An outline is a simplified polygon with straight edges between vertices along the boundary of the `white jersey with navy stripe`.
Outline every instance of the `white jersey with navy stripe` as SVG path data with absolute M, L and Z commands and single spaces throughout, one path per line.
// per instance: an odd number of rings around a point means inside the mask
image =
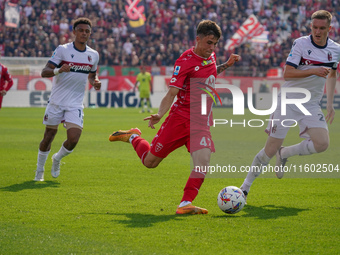
M 307 70 L 312 68 L 316 68 L 321 66 L 331 68 L 336 70 L 340 57 L 340 45 L 332 40 L 328 38 L 326 45 L 322 47 L 317 45 L 314 43 L 311 35 L 301 37 L 295 40 L 289 55 L 287 59 L 286 64 L 294 67 L 300 70 Z M 319 104 L 323 96 L 326 79 L 316 75 L 312 75 L 307 77 L 290 80 L 285 82 L 282 87 L 295 87 L 308 89 L 311 93 L 311 100 L 305 104 L 308 105 L 312 105 L 316 103 Z M 306 96 L 301 93 L 288 93 L 286 98 L 303 98 Z
M 57 47 L 49 61 L 49 62 L 57 67 L 61 67 L 63 64 L 67 64 L 71 67 L 69 72 L 63 72 L 53 77 L 53 84 L 49 102 L 56 105 L 80 108 L 78 107 L 83 107 L 83 100 L 85 92 L 85 89 L 87 82 L 89 72 L 96 72 L 99 60 L 99 56 L 98 52 L 87 46 L 84 51 L 77 50 L 72 42 Z

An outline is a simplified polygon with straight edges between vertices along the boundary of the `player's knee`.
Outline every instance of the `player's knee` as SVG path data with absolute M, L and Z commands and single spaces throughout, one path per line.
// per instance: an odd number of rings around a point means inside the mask
M 315 151 L 316 149 L 317 153 L 319 153 L 323 152 L 327 150 L 329 146 L 329 141 L 327 140 L 328 141 L 317 142 L 319 143 L 314 143 Z
M 164 158 L 157 157 L 152 154 L 149 151 L 145 157 L 144 159 L 142 156 L 142 162 L 145 167 L 150 168 L 156 168 L 163 159 Z
M 156 168 L 157 167 L 159 163 L 157 162 L 148 161 L 144 161 L 144 166 L 148 168 Z

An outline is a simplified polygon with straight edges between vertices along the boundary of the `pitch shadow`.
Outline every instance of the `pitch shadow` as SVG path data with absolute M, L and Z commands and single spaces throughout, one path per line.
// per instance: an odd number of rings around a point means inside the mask
M 18 184 L 15 184 L 0 188 L 0 191 L 7 192 L 18 192 L 24 190 L 37 189 L 41 189 L 49 187 L 55 188 L 59 187 L 60 183 L 59 182 L 51 181 L 38 182 L 31 180 L 33 181 L 26 181 L 22 183 Z
M 311 209 L 307 209 L 288 207 L 282 206 L 268 205 L 260 206 L 246 205 L 242 211 L 246 213 L 247 214 L 239 214 L 241 215 L 236 214 L 236 215 L 228 214 L 221 216 L 215 216 L 219 218 L 226 217 L 248 217 L 260 219 L 260 220 L 275 219 L 283 217 L 297 216 L 300 212 L 307 211 Z
M 311 209 L 307 209 L 288 207 L 282 206 L 268 205 L 260 206 L 246 205 L 243 210 L 243 211 L 247 213 L 246 215 L 243 215 L 243 217 L 251 217 L 264 220 L 271 219 L 275 219 L 283 217 L 297 216 L 300 212 L 307 211 Z
M 178 215 L 174 214 L 168 215 L 155 215 L 151 214 L 131 213 L 122 214 L 118 213 L 108 213 L 108 214 L 127 217 L 127 219 L 117 220 L 112 220 L 114 221 L 125 225 L 130 228 L 143 228 L 152 227 L 156 224 L 162 222 L 166 222 L 172 220 L 183 220 L 180 218 L 186 217 L 191 215 Z

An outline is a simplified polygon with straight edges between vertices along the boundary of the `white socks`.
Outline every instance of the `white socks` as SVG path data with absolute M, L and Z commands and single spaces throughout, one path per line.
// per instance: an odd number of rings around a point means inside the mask
M 44 152 L 39 150 L 38 152 L 37 165 L 37 172 L 44 172 L 44 166 L 48 157 L 48 156 L 50 152 L 51 151 L 48 151 Z
M 264 149 L 262 149 L 255 157 L 252 163 L 251 167 L 251 171 L 248 172 L 247 176 L 242 185 L 242 190 L 249 192 L 250 188 L 250 187 L 255 179 L 255 178 L 259 176 L 262 170 L 262 166 L 266 166 L 269 162 L 271 158 L 268 157 L 264 151 Z M 314 147 L 312 140 L 304 140 L 300 143 L 295 145 L 284 147 L 281 150 L 281 158 L 288 158 L 292 156 L 299 155 L 308 155 L 312 154 L 317 153 L 317 152 Z
M 54 158 L 58 161 L 59 161 L 64 157 L 68 155 L 72 152 L 73 152 L 73 150 L 71 151 L 68 150 L 62 145 L 60 149 Z
M 251 166 L 251 171 L 248 172 L 247 176 L 242 185 L 242 190 L 249 192 L 251 186 L 256 177 L 258 177 L 262 171 L 262 166 L 266 166 L 269 162 L 271 158 L 268 157 L 265 152 L 263 147 L 263 149 L 255 156 Z
M 191 202 L 189 201 L 182 201 L 178 207 L 181 208 L 179 207 L 183 207 L 189 204 L 191 204 Z
M 44 167 L 47 160 L 48 156 L 50 152 L 51 151 L 48 151 L 44 152 L 39 150 L 38 152 L 37 163 L 37 167 L 36 171 L 39 172 L 44 172 Z M 70 151 L 68 151 L 62 144 L 62 146 L 57 154 L 56 153 L 55 159 L 59 161 L 64 157 L 71 153 L 74 150 Z
M 314 147 L 312 140 L 305 140 L 300 143 L 295 145 L 294 145 L 282 148 L 281 151 L 281 158 L 288 158 L 295 155 L 310 155 L 316 153 L 317 153 Z
M 132 134 L 129 139 L 130 144 L 134 138 L 140 135 L 136 134 Z

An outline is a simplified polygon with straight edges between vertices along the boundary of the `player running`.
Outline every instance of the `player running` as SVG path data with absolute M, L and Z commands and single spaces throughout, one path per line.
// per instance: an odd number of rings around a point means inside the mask
M 213 101 L 210 97 L 207 101 L 208 114 L 204 115 L 198 115 L 192 116 L 191 110 L 197 108 L 189 106 L 192 104 L 201 104 L 200 97 L 198 102 L 190 102 L 191 93 L 199 91 L 199 87 L 215 86 L 216 76 L 227 68 L 231 66 L 241 58 L 238 55 L 232 54 L 226 63 L 216 67 L 216 57 L 214 51 L 221 35 L 221 29 L 215 22 L 208 20 L 204 20 L 199 23 L 197 28 L 196 45 L 192 48 L 184 52 L 176 61 L 173 75 L 170 81 L 169 90 L 162 100 L 157 114 L 153 114 L 143 120 L 149 120 L 148 126 L 154 129 L 154 125 L 158 123 L 171 107 L 169 114 L 161 126 L 157 134 L 150 145 L 145 139 L 141 138 L 141 132 L 137 128 L 126 131 L 119 130 L 110 135 L 109 141 L 119 141 L 130 142 L 144 165 L 149 168 L 155 168 L 170 153 L 181 146 L 185 145 L 191 154 L 194 166 L 209 166 L 211 152 L 215 151 L 214 144 L 211 138 L 210 127 L 212 123 L 212 105 Z M 191 173 L 184 189 L 184 194 L 176 212 L 178 214 L 208 214 L 207 209 L 202 208 L 192 205 L 192 202 L 196 197 L 205 177 L 205 172 L 197 172 L 193 170 Z M 177 95 L 177 101 L 172 105 L 173 101 Z
M 60 173 L 60 162 L 62 158 L 70 154 L 77 144 L 81 135 L 83 126 L 83 101 L 87 80 L 96 90 L 100 90 L 101 84 L 96 73 L 99 57 L 99 53 L 86 45 L 91 33 L 92 24 L 90 20 L 86 18 L 80 18 L 74 21 L 73 30 L 75 37 L 74 42 L 68 43 L 63 45 L 59 45 L 41 73 L 42 77 L 53 77 L 53 84 L 51 93 L 44 117 L 43 123 L 46 127 L 43 139 L 40 144 L 39 148 L 35 181 L 44 181 L 44 166 L 51 148 L 51 145 L 58 130 L 58 126 L 62 121 L 67 131 L 67 139 L 62 145 L 59 151 L 52 156 L 52 166 L 51 173 L 54 178 L 58 177 Z
M 260 169 L 260 171 L 250 171 L 248 174 L 241 187 L 246 196 L 249 193 L 250 187 L 257 176 L 261 173 L 262 167 L 267 165 L 272 157 L 276 154 L 276 166 L 283 170 L 276 172 L 277 178 L 282 178 L 284 173 L 283 168 L 287 161 L 287 158 L 297 155 L 308 155 L 325 151 L 329 145 L 329 136 L 327 122 L 332 123 L 335 113 L 333 103 L 336 80 L 336 71 L 338 63 L 340 59 L 340 45 L 328 38 L 332 16 L 328 11 L 322 10 L 313 13 L 311 19 L 311 35 L 301 37 L 295 40 L 290 53 L 287 59 L 284 74 L 285 82 L 282 87 L 288 87 L 303 88 L 309 90 L 311 94 L 311 99 L 303 105 L 312 115 L 306 115 L 299 110 L 295 105 L 287 105 L 287 115 L 283 116 L 281 113 L 281 94 L 278 95 L 278 106 L 275 112 L 271 115 L 271 119 L 275 120 L 276 124 L 272 126 L 270 121 L 266 131 L 269 136 L 264 148 L 256 155 L 252 163 L 253 169 Z M 285 119 L 293 119 L 299 124 L 300 132 L 300 137 L 305 138 L 301 143 L 286 147 L 281 147 L 289 129 L 287 120 L 284 127 L 280 122 Z M 325 117 L 321 109 L 320 102 L 324 92 L 325 82 L 327 93 L 327 115 Z M 286 98 L 295 99 L 302 98 L 305 96 L 300 93 L 288 93 Z

